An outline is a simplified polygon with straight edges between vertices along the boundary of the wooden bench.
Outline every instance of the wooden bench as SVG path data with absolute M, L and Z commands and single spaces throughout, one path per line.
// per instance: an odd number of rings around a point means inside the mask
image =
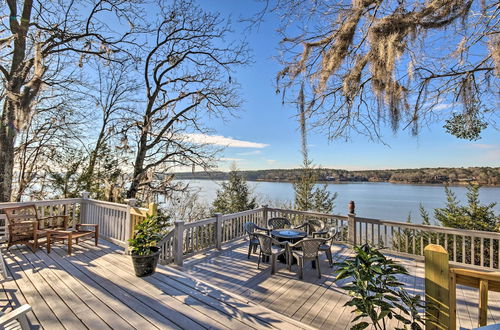
M 8 223 L 7 226 L 9 234 L 8 239 L 7 249 L 16 244 L 24 244 L 30 247 L 34 252 L 38 247 L 38 246 L 44 243 L 43 239 L 46 235 L 47 230 L 67 230 L 69 223 L 69 216 L 64 214 L 41 217 L 35 204 L 27 204 L 25 205 L 2 209 L 6 215 Z
M 47 253 L 50 253 L 52 244 L 57 241 L 67 241 L 67 247 L 68 255 L 72 254 L 73 239 L 75 239 L 77 245 L 80 238 L 89 237 L 94 237 L 96 247 L 98 245 L 99 231 L 99 224 L 76 224 L 76 230 L 73 231 L 69 230 L 47 230 Z M 93 230 L 82 230 L 81 227 L 93 227 Z

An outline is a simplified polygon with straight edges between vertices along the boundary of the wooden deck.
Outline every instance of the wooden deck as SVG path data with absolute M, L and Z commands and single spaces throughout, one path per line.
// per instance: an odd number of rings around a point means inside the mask
M 54 329 L 138 329 L 145 330 L 158 328 L 163 329 L 202 329 L 206 328 L 223 329 L 252 329 L 259 328 L 304 329 L 309 327 L 264 307 L 260 306 L 195 279 L 171 268 L 159 266 L 156 275 L 145 278 L 138 278 L 134 275 L 130 260 L 120 248 L 103 240 L 98 248 L 84 242 L 75 247 L 73 256 L 68 256 L 62 246 L 54 248 L 50 254 L 40 249 L 34 254 L 25 247 L 14 247 L 3 253 L 11 279 L 1 283 L 0 298 L 1 309 L 6 312 L 26 302 L 34 308 L 29 315 L 30 321 L 35 328 Z
M 275 275 L 271 276 L 269 264 L 261 264 L 261 269 L 257 270 L 257 256 L 253 254 L 250 260 L 247 259 L 248 243 L 242 239 L 231 244 L 223 246 L 223 251 L 209 251 L 204 254 L 199 254 L 186 260 L 184 265 L 181 269 L 186 273 L 205 280 L 219 287 L 242 296 L 253 302 L 316 328 L 327 329 L 347 329 L 351 326 L 350 322 L 354 316 L 349 307 L 342 307 L 349 297 L 340 287 L 343 283 L 333 283 L 334 276 L 324 257 L 321 263 L 322 279 L 317 279 L 316 270 L 311 269 L 311 264 L 305 271 L 304 280 L 298 280 L 295 265 L 290 273 L 284 265 L 279 264 Z M 478 290 L 457 286 L 457 326 L 463 329 L 477 328 L 478 312 Z M 401 278 L 409 293 L 424 295 L 424 264 L 415 260 L 393 257 L 409 269 L 410 275 Z M 490 292 L 489 303 L 488 324 L 500 323 L 500 293 Z M 351 253 L 350 249 L 345 246 L 335 246 L 334 255 L 335 260 L 341 260 Z M 393 322 L 388 328 L 395 328 L 398 324 Z

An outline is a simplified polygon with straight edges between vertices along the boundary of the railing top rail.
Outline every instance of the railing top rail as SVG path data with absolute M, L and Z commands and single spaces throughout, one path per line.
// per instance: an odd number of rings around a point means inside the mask
M 436 232 L 452 234 L 464 236 L 471 236 L 487 238 L 500 239 L 500 233 L 484 231 L 474 230 L 459 229 L 432 225 L 416 224 L 408 223 L 386 220 L 375 219 L 369 218 L 356 217 L 356 222 L 364 222 L 383 225 L 388 225 L 396 227 L 406 228 L 411 229 L 418 229 L 426 231 L 432 231 Z
M 172 229 L 171 231 L 164 236 L 161 240 L 157 242 L 157 246 L 160 246 L 167 242 L 169 239 L 173 239 L 175 231 Z
M 0 203 L 0 209 L 20 206 L 24 206 L 34 204 L 37 206 L 44 206 L 65 204 L 80 203 L 84 200 L 81 198 L 67 198 L 65 199 L 43 200 L 39 201 L 17 202 L 4 202 Z
M 255 208 L 257 209 L 248 210 L 240 212 L 230 214 L 222 215 L 222 220 L 226 220 L 231 219 L 238 217 L 252 214 L 260 212 L 266 208 Z
M 125 204 L 111 202 L 98 200 L 94 199 L 81 199 L 91 204 L 98 205 L 110 206 L 116 208 L 124 209 L 125 210 L 127 209 L 127 205 Z
M 461 268 L 463 267 L 456 267 L 452 266 L 451 268 L 450 266 L 450 271 L 458 275 L 460 275 L 478 279 L 482 279 L 486 280 L 493 281 L 500 283 L 500 272 L 496 271 L 483 271 Z
M 294 214 L 302 214 L 315 217 L 325 217 L 330 218 L 343 219 L 347 220 L 348 218 L 347 216 L 339 215 L 324 213 L 308 211 L 304 211 L 292 210 L 277 208 L 268 208 L 268 210 L 273 211 L 279 211 Z
M 216 218 L 214 216 L 213 218 L 209 218 L 195 221 L 191 222 L 185 223 L 185 228 L 190 228 L 197 227 L 216 222 Z

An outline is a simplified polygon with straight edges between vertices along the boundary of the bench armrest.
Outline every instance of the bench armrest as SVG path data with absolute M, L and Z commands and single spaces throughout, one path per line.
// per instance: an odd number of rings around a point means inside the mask
M 52 215 L 54 216 L 39 217 L 38 219 L 39 221 L 44 220 L 56 218 L 64 218 L 69 219 L 69 215 Z
M 50 230 L 45 230 L 47 233 L 47 235 L 54 234 L 70 234 L 74 232 L 70 230 L 52 230 L 48 229 Z

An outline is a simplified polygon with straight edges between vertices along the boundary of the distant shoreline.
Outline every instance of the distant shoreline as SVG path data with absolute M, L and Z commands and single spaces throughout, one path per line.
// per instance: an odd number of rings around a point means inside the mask
M 356 184 L 379 183 L 402 184 L 410 185 L 429 186 L 449 186 L 464 187 L 468 185 L 468 183 L 420 183 L 402 182 L 380 181 L 316 181 L 317 184 Z M 289 180 L 280 181 L 268 180 L 246 180 L 249 182 L 279 183 L 292 183 L 295 181 Z M 223 181 L 227 179 L 202 178 L 173 178 L 176 180 L 196 180 L 219 181 Z M 490 187 L 492 188 L 496 188 L 500 187 L 500 184 L 493 184 L 489 185 L 480 185 L 486 188 Z
M 438 185 L 448 185 L 465 186 L 470 183 L 474 183 L 483 186 L 487 186 L 496 187 L 500 186 L 500 167 L 470 167 L 468 168 L 430 168 L 408 169 L 380 170 L 370 170 L 350 171 L 346 170 L 317 168 L 315 171 L 318 178 L 317 183 L 368 183 L 372 182 L 377 183 L 411 184 Z M 248 171 L 240 171 L 247 181 L 266 182 L 286 182 L 290 183 L 298 180 L 301 173 L 301 168 L 296 169 L 279 169 Z M 192 172 L 174 173 L 174 179 L 218 180 L 227 180 L 228 176 L 228 172 L 217 171 L 213 172 Z M 156 174 L 161 178 L 162 174 Z

